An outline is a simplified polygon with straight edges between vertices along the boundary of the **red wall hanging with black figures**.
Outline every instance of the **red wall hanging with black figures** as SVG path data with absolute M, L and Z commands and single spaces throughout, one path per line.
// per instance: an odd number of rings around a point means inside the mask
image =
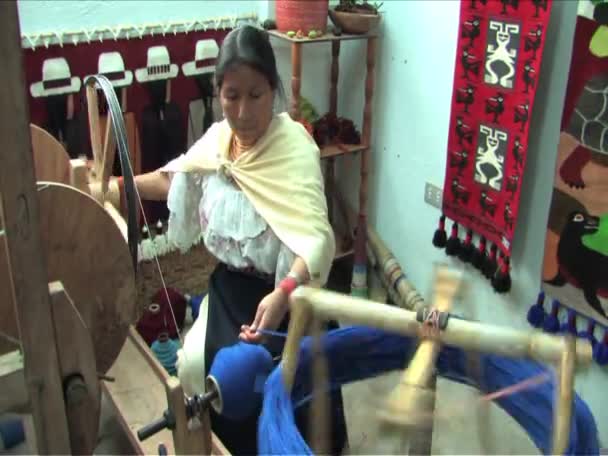
M 551 0 L 462 0 L 460 11 L 460 20 L 449 130 L 442 216 L 432 242 L 436 247 L 444 248 L 447 255 L 460 258 L 463 262 L 471 263 L 487 277 L 497 292 L 508 292 L 511 286 L 510 269 L 511 246 L 519 209 L 521 182 L 526 160 L 530 119 L 537 87 L 547 28 L 552 4 Z M 451 221 L 450 236 L 446 234 L 445 226 L 447 220 Z

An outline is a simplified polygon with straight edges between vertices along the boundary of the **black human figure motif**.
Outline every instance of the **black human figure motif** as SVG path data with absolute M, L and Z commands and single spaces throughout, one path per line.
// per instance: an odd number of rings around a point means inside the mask
M 456 132 L 459 141 L 459 145 L 463 145 L 463 141 L 467 141 L 470 144 L 472 144 L 473 136 L 473 132 L 469 126 L 464 123 L 462 117 L 458 116 L 456 123 Z
M 517 191 L 519 182 L 519 175 L 511 175 L 507 180 L 506 190 L 513 195 Z
M 516 164 L 521 167 L 523 164 L 523 146 L 521 145 L 521 141 L 519 136 L 515 138 L 513 147 L 512 151 Z
M 473 85 L 467 83 L 467 86 L 462 88 L 458 89 L 456 96 L 456 102 L 464 105 L 464 113 L 469 113 L 468 109 L 474 102 L 475 89 Z
M 486 101 L 486 106 L 485 110 L 486 114 L 493 114 L 493 122 L 498 123 L 500 115 L 504 112 L 505 108 L 504 107 L 504 95 L 499 92 L 493 97 L 488 98 Z
M 470 39 L 468 45 L 471 46 L 474 44 L 475 39 L 480 36 L 480 24 L 481 20 L 479 16 L 473 16 L 472 18 L 464 22 L 464 25 L 462 29 L 461 37 Z
M 496 209 L 496 202 L 489 196 L 485 190 L 483 190 L 480 195 L 479 204 L 481 208 L 482 215 L 486 215 L 489 213 L 493 217 L 495 213 Z
M 468 159 L 469 153 L 465 150 L 459 150 L 452 152 L 450 159 L 450 167 L 455 167 L 459 170 L 457 172 L 460 176 L 466 167 L 469 162 Z
M 531 30 L 525 38 L 525 51 L 533 51 L 533 59 L 536 59 L 538 48 L 539 50 L 542 40 L 542 28 L 539 24 L 535 29 Z
M 541 8 L 545 11 L 547 11 L 548 4 L 548 0 L 532 0 L 532 4 L 533 3 L 535 7 L 535 11 L 534 18 L 538 18 L 539 17 L 539 13 Z
M 479 1 L 479 3 L 483 4 L 484 6 L 487 4 L 487 0 L 475 0 L 471 0 L 470 9 L 474 9 L 473 10 L 477 9 L 476 7 L 476 3 Z
M 526 104 L 521 104 L 516 107 L 514 114 L 514 122 L 521 124 L 520 128 L 520 132 L 523 132 L 527 123 L 529 116 L 529 106 L 526 102 Z
M 466 205 L 468 202 L 470 195 L 470 191 L 468 191 L 466 187 L 459 182 L 458 178 L 454 178 L 452 181 L 451 187 L 453 202 L 456 203 L 462 202 Z
M 513 228 L 513 224 L 514 220 L 511 207 L 509 202 L 508 201 L 505 205 L 503 216 L 505 223 L 508 228 L 512 230 Z
M 524 69 L 522 76 L 525 86 L 524 93 L 529 93 L 529 88 L 534 87 L 535 81 L 534 75 L 536 70 L 533 67 L 533 62 L 531 58 L 525 62 Z
M 463 52 L 461 56 L 461 65 L 464 71 L 463 76 L 464 78 L 469 79 L 469 72 L 471 72 L 475 75 L 478 75 L 481 62 L 472 52 L 472 48 L 468 47 Z
M 519 0 L 500 0 L 502 4 L 502 9 L 501 14 L 505 15 L 506 13 L 507 15 L 507 7 L 509 6 L 515 10 L 517 10 L 519 5 Z

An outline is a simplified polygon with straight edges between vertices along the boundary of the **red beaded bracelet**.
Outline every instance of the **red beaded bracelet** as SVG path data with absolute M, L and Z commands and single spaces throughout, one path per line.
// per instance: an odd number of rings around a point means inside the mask
M 289 277 L 289 276 L 285 278 L 279 283 L 278 288 L 279 288 L 285 292 L 288 296 L 297 288 L 298 284 L 295 278 L 293 277 Z

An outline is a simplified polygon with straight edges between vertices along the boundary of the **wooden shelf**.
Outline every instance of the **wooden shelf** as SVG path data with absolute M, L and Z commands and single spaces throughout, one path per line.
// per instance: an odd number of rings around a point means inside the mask
M 337 41 L 358 40 L 365 40 L 372 37 L 376 37 L 377 33 L 359 34 L 341 34 L 340 36 L 336 36 L 331 33 L 327 33 L 321 36 L 314 38 L 302 37 L 304 38 L 289 37 L 284 33 L 277 30 L 267 30 L 270 35 L 289 42 L 292 43 L 308 43 L 331 42 Z
M 331 145 L 322 147 L 320 155 L 322 159 L 327 158 L 333 157 L 345 154 L 361 152 L 367 149 L 367 146 L 360 144 L 343 144 L 339 145 Z

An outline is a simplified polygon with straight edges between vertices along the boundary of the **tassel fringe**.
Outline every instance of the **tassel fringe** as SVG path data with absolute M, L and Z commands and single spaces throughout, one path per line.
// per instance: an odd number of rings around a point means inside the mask
M 447 256 L 457 257 L 464 263 L 470 263 L 475 268 L 479 270 L 490 282 L 495 291 L 499 293 L 506 293 L 510 291 L 512 283 L 510 273 L 510 258 L 501 252 L 498 260 L 498 245 L 491 243 L 488 254 L 487 245 L 487 239 L 482 235 L 476 248 L 473 242 L 474 233 L 472 228 L 467 229 L 464 241 L 459 238 L 459 223 L 453 220 L 451 229 L 449 238 L 445 229 L 446 217 L 443 213 L 439 218 L 438 227 L 434 233 L 432 241 L 433 245 L 438 248 L 444 248 Z
M 552 301 L 550 313 L 547 314 L 544 308 L 544 304 L 546 297 L 544 292 L 540 290 L 536 303 L 531 306 L 528 311 L 527 319 L 531 326 L 552 334 L 563 333 L 571 334 L 581 339 L 589 341 L 593 349 L 593 357 L 596 363 L 601 366 L 608 365 L 608 327 L 602 327 L 604 331 L 601 341 L 596 336 L 598 323 L 595 321 L 563 305 L 557 300 Z M 578 330 L 579 322 L 587 321 L 587 327 L 581 331 Z M 560 311 L 565 316 L 560 322 Z

